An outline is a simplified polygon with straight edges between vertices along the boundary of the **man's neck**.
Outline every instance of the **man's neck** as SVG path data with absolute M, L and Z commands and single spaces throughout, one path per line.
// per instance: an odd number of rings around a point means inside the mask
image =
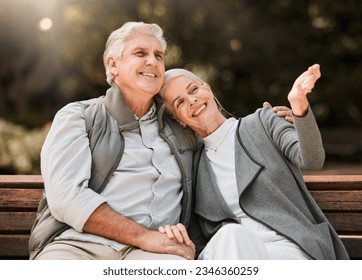
M 130 109 L 133 113 L 135 115 L 140 119 L 141 118 L 149 111 L 154 101 L 154 97 L 151 93 L 139 91 L 140 92 L 135 92 L 135 91 L 128 88 L 120 85 L 116 83 L 116 84 L 120 90 L 126 103 Z
M 153 97 L 151 98 L 141 100 L 138 98 L 127 98 L 125 95 L 125 100 L 127 104 L 134 114 L 135 115 L 140 119 L 149 111 L 153 103 Z

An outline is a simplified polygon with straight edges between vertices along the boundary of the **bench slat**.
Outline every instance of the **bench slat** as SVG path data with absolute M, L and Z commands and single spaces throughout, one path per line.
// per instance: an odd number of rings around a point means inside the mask
M 351 259 L 361 259 L 362 253 L 362 236 L 352 236 L 354 237 L 346 236 L 341 236 L 341 239 L 344 244 Z
M 349 191 L 339 191 L 333 190 L 335 191 L 327 190 L 323 191 L 319 190 L 320 191 L 310 191 L 311 193 L 317 201 L 329 201 L 334 202 L 338 201 L 351 202 L 361 202 L 362 198 L 362 191 L 351 190 Z
M 350 190 L 352 191 L 322 190 L 311 190 L 310 192 L 323 211 L 331 211 L 336 210 L 334 211 L 358 212 L 362 212 L 362 191 Z
M 334 189 L 339 190 L 362 190 L 362 175 L 304 175 L 304 179 L 309 190 L 330 190 Z
M 331 211 L 354 212 L 356 211 L 361 212 L 362 210 L 362 202 L 331 202 L 317 201 L 317 202 L 319 206 L 324 212 Z
M 28 247 L 29 235 L 0 235 L 0 259 L 28 259 L 29 257 Z
M 35 188 L 43 189 L 43 180 L 41 175 L 0 175 L 0 188 L 26 188 L 37 189 Z
M 310 192 L 323 211 L 328 210 L 347 211 L 362 212 L 362 191 L 355 191 L 357 190 L 347 191 L 325 190 L 326 191 L 318 190 L 312 190 Z
M 42 189 L 15 189 L 5 188 L 0 190 L 0 209 L 5 210 L 8 208 L 16 208 L 20 209 L 25 208 L 25 209 L 30 208 L 37 209 L 39 201 L 42 195 L 43 191 Z
M 0 233 L 17 232 L 24 232 L 29 233 L 34 221 L 36 216 L 36 212 L 0 212 Z
M 348 232 L 352 234 L 358 234 L 362 235 L 362 213 L 325 213 L 326 216 L 332 225 L 339 234 L 344 234 Z

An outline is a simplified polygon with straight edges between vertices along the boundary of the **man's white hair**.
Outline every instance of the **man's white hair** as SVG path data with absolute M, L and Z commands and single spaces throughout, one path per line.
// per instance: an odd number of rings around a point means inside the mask
M 154 36 L 159 42 L 162 48 L 163 52 L 165 52 L 167 47 L 167 43 L 163 35 L 163 31 L 159 25 L 152 23 L 150 24 L 142 22 L 128 22 L 119 28 L 113 31 L 108 38 L 103 56 L 103 60 L 106 73 L 107 82 L 111 85 L 114 77 L 110 71 L 107 62 L 109 57 L 119 57 L 122 53 L 124 49 L 124 43 L 127 38 L 131 35 L 136 32 L 142 32 Z

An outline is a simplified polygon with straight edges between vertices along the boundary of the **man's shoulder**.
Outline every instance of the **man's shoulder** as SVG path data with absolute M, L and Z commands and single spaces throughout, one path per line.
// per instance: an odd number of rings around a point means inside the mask
M 83 100 L 76 102 L 84 105 L 102 104 L 101 103 L 101 101 L 104 99 L 105 95 L 104 95 L 94 98 Z
M 85 107 L 89 107 L 89 105 L 94 105 L 101 104 L 99 101 L 101 100 L 102 96 L 101 97 L 84 100 L 76 101 L 71 102 L 66 104 L 61 108 L 59 109 L 57 113 L 60 114 L 67 112 L 69 113 L 83 111 Z

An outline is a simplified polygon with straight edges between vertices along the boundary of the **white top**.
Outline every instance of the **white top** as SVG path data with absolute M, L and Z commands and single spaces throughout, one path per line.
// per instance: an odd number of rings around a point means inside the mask
M 237 129 L 238 121 L 234 118 L 229 118 L 214 132 L 203 139 L 205 146 L 206 153 L 213 171 L 217 180 L 218 187 L 225 201 L 235 216 L 241 222 L 239 223 L 252 231 L 260 237 L 264 243 L 275 242 L 282 242 L 282 246 L 297 248 L 298 254 L 303 254 L 300 248 L 292 242 L 264 225 L 248 217 L 242 210 L 239 203 L 239 197 L 236 179 L 235 160 L 235 134 Z
M 238 123 L 235 118 L 229 118 L 214 132 L 203 139 L 205 144 L 206 154 L 210 161 L 211 166 L 215 174 L 220 191 L 225 201 L 229 206 L 234 215 L 239 218 L 246 216 L 242 211 L 239 205 L 239 197 L 237 189 L 235 170 L 235 135 Z

